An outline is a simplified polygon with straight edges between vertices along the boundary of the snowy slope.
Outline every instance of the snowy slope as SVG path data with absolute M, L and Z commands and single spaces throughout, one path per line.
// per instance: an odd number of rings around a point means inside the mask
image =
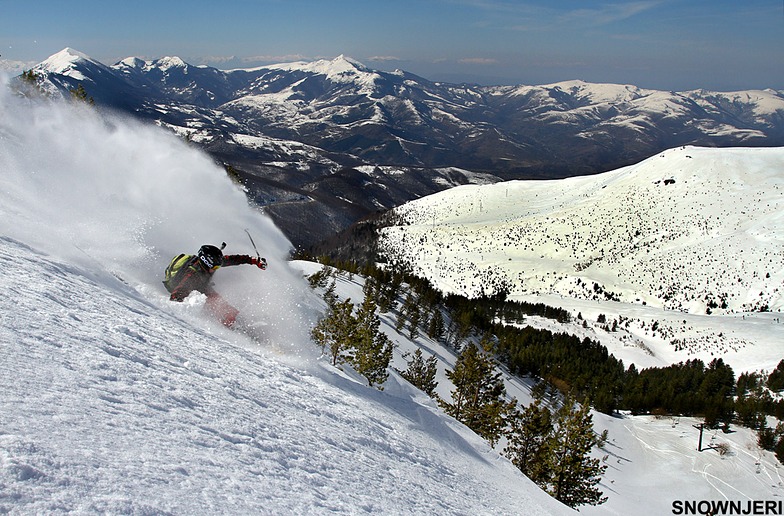
M 565 514 L 569 511 L 548 497 L 472 433 L 437 412 L 433 404 L 393 377 L 384 392 L 368 388 L 355 378 L 323 365 L 306 335 L 322 307 L 301 276 L 285 262 L 289 244 L 267 218 L 250 209 L 243 193 L 228 181 L 219 167 L 168 133 L 82 107 L 45 104 L 9 96 L 4 87 L 0 95 L 0 289 L 0 491 L 0 512 L 14 514 L 100 513 L 145 514 L 519 514 Z M 271 264 L 268 271 L 243 266 L 219 271 L 216 287 L 258 326 L 261 345 L 216 324 L 202 313 L 203 298 L 195 294 L 182 304 L 170 304 L 159 281 L 171 255 L 193 251 L 202 243 L 228 242 L 227 253 L 253 252 L 243 229 L 248 228 Z
M 608 445 L 594 452 L 608 466 L 599 487 L 608 498 L 607 503 L 597 506 L 585 506 L 578 508 L 582 514 L 656 516 L 673 513 L 676 504 L 686 502 L 732 502 L 745 504 L 750 501 L 775 502 L 784 501 L 784 470 L 772 453 L 758 448 L 755 432 L 734 425 L 730 434 L 706 430 L 703 439 L 703 452 L 697 451 L 699 432 L 693 427 L 702 421 L 696 418 L 663 418 L 623 415 L 611 416 L 593 412 L 595 432 L 609 431 Z M 425 357 L 436 356 L 438 363 L 436 393 L 448 400 L 453 387 L 443 372 L 455 368 L 455 352 L 421 334 L 413 342 L 394 330 L 396 318 L 390 313 L 382 315 L 382 326 L 395 344 L 393 363 L 400 370 L 408 366 L 404 355 L 420 347 Z M 343 299 L 350 298 L 357 304 L 363 298 L 362 277 L 342 275 L 336 278 L 336 294 Z M 515 377 L 504 374 L 508 398 L 514 397 L 524 406 L 531 402 L 532 379 Z M 307 275 L 316 272 L 322 266 L 306 262 L 295 262 Z M 721 444 L 729 450 L 723 457 L 715 448 Z M 504 445 L 502 441 L 496 448 L 502 452 Z M 562 326 L 553 331 L 564 331 Z
M 492 185 L 459 187 L 409 203 L 395 210 L 399 221 L 382 231 L 382 246 L 388 256 L 405 263 L 443 289 L 474 296 L 507 286 L 513 298 L 535 300 L 566 307 L 594 322 L 601 313 L 622 324 L 619 333 L 607 337 L 610 349 L 643 366 L 675 362 L 698 355 L 708 360 L 717 353 L 728 354 L 740 369 L 773 368 L 784 354 L 784 327 L 779 315 L 784 302 L 784 149 L 713 149 L 686 147 L 664 152 L 637 165 L 599 175 L 552 181 L 513 181 Z M 624 355 L 627 346 L 637 350 Z

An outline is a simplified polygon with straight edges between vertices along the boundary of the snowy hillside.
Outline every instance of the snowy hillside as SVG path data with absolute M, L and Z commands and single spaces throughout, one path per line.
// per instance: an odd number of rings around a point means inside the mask
M 609 434 L 608 444 L 602 449 L 595 450 L 595 456 L 602 459 L 608 467 L 598 488 L 608 497 L 607 503 L 597 506 L 583 506 L 579 508 L 581 514 L 658 516 L 673 513 L 674 504 L 693 503 L 742 503 L 744 508 L 749 501 L 778 503 L 784 501 L 784 470 L 771 452 L 759 448 L 755 431 L 734 425 L 731 432 L 705 431 L 702 451 L 697 451 L 699 432 L 694 426 L 702 422 L 699 418 L 609 415 L 593 412 L 594 430 L 598 433 L 607 430 Z M 394 330 L 396 317 L 388 312 L 381 317 L 385 329 L 396 345 L 393 362 L 398 369 L 405 369 L 407 364 L 402 354 L 419 348 L 428 356 L 435 356 L 438 362 L 437 393 L 448 400 L 453 387 L 443 371 L 455 369 L 455 351 L 420 334 L 413 342 Z M 349 298 L 358 302 L 363 298 L 363 278 L 343 275 L 336 279 L 336 293 L 343 299 Z M 524 406 L 531 402 L 531 380 L 504 374 L 508 398 L 514 397 Z M 294 262 L 309 275 L 320 269 L 319 265 L 307 262 Z M 723 456 L 716 450 L 721 445 L 729 451 Z M 558 326 L 552 331 L 563 331 L 564 327 Z M 524 509 L 516 514 L 528 514 Z M 496 447 L 501 452 L 503 444 Z
M 213 162 L 164 131 L 118 118 L 104 117 L 84 106 L 42 104 L 12 96 L 2 87 L 0 99 L 0 259 L 2 265 L 0 315 L 0 512 L 14 514 L 100 513 L 123 514 L 519 514 L 565 514 L 570 512 L 541 491 L 480 439 L 440 413 L 428 399 L 393 377 L 382 393 L 321 363 L 307 334 L 323 307 L 300 274 L 284 261 L 289 244 L 267 218 L 249 208 L 245 197 Z M 200 244 L 228 242 L 227 253 L 252 253 L 244 228 L 249 230 L 271 264 L 267 272 L 243 266 L 220 270 L 216 286 L 262 332 L 261 345 L 222 327 L 202 314 L 203 297 L 196 295 L 177 305 L 168 301 L 160 281 L 163 269 L 174 254 L 195 251 Z
M 395 225 L 382 230 L 382 247 L 388 257 L 405 263 L 443 289 L 473 296 L 508 288 L 513 298 L 542 300 L 568 308 L 590 320 L 602 313 L 620 323 L 620 330 L 607 337 L 609 347 L 623 358 L 644 365 L 659 365 L 696 356 L 707 358 L 729 352 L 730 362 L 741 368 L 773 368 L 784 353 L 784 327 L 779 316 L 784 302 L 784 149 L 713 149 L 686 147 L 664 152 L 637 165 L 595 176 L 552 181 L 515 181 L 482 186 L 459 187 L 409 203 L 395 210 Z M 626 355 L 623 347 L 637 350 Z

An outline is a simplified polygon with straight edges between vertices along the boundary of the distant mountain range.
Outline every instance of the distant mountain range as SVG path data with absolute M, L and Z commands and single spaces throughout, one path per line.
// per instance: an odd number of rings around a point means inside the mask
M 65 49 L 33 68 L 51 93 L 65 95 L 80 84 L 97 103 L 153 121 L 189 138 L 221 161 L 235 167 L 246 181 L 252 198 L 262 204 L 295 244 L 307 245 L 345 227 L 370 212 L 389 209 L 404 202 L 460 184 L 526 178 L 554 178 L 597 173 L 635 163 L 662 150 L 686 144 L 706 146 L 784 146 L 784 91 L 766 90 L 720 93 L 707 91 L 669 92 L 642 89 L 631 85 L 597 84 L 573 81 L 541 86 L 488 86 L 436 83 L 403 71 L 385 72 L 373 70 L 347 57 L 228 71 L 190 65 L 175 56 L 148 61 L 129 57 L 109 67 L 75 50 Z

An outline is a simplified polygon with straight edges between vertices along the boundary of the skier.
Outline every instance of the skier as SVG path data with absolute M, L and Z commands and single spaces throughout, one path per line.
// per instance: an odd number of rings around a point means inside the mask
M 222 250 L 225 246 L 225 242 L 220 248 L 212 245 L 202 245 L 196 255 L 181 254 L 173 258 L 165 272 L 164 285 L 170 293 L 170 301 L 182 301 L 194 290 L 207 295 L 207 306 L 221 321 L 225 326 L 231 326 L 234 322 L 239 311 L 222 299 L 212 287 L 212 276 L 217 269 L 221 267 L 243 264 L 255 265 L 264 271 L 268 265 L 264 258 L 256 258 L 246 255 L 223 255 Z

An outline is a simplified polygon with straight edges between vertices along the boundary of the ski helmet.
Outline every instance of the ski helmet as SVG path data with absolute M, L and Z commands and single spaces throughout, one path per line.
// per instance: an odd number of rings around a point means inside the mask
M 198 258 L 205 268 L 209 270 L 220 267 L 223 261 L 223 255 L 221 250 L 215 246 L 211 245 L 202 245 L 198 252 Z

